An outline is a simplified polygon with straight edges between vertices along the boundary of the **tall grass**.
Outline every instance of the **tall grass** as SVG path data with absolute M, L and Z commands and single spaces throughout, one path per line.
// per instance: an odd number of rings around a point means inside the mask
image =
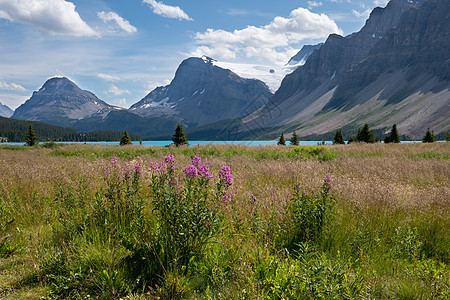
M 450 193 L 449 143 L 407 145 L 359 144 L 341 146 L 299 147 L 252 147 L 232 145 L 170 148 L 161 147 L 73 145 L 29 149 L 0 147 L 0 298 L 14 299 L 29 298 L 111 299 L 125 297 L 132 299 L 319 299 L 341 298 L 350 299 L 445 299 L 449 297 Z

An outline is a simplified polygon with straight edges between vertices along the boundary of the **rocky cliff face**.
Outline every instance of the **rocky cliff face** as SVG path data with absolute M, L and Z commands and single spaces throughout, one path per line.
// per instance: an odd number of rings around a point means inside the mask
M 48 80 L 39 91 L 33 93 L 32 97 L 14 111 L 12 118 L 18 119 L 38 121 L 61 126 L 72 126 L 75 121 L 94 115 L 105 115 L 116 108 L 99 99 L 92 93 L 88 91 L 81 90 L 75 83 L 64 77 L 62 78 L 53 78 Z
M 300 51 L 294 56 L 289 60 L 288 65 L 300 65 L 298 66 L 304 65 L 309 57 L 314 51 L 314 50 L 318 50 L 323 44 L 324 43 L 320 43 L 316 45 L 304 45 Z
M 139 115 L 147 117 L 152 116 L 177 118 L 189 122 L 193 127 L 207 124 L 226 119 L 233 119 L 251 112 L 264 105 L 271 94 L 267 86 L 259 80 L 242 78 L 229 70 L 215 66 L 212 59 L 207 57 L 200 58 L 189 58 L 182 62 L 177 71 L 173 80 L 170 85 L 156 88 L 140 101 L 131 107 L 130 111 Z
M 412 8 L 420 6 L 421 1 L 403 0 L 393 0 L 384 8 L 375 8 L 372 12 L 364 27 L 358 32 L 348 36 L 344 37 L 334 34 L 329 36 L 324 45 L 310 55 L 304 66 L 300 67 L 295 71 L 284 79 L 280 88 L 275 94 L 274 101 L 278 102 L 282 101 L 300 91 L 312 91 L 331 78 L 334 82 L 329 86 L 329 90 L 346 76 L 347 72 L 367 57 L 372 48 L 389 32 L 389 30 L 396 27 L 401 17 L 404 13 Z
M 411 9 L 404 13 L 397 26 L 392 28 L 386 32 L 384 37 L 377 42 L 371 49 L 366 58 L 352 67 L 342 72 L 342 77 L 335 95 L 326 108 L 335 108 L 344 107 L 348 109 L 360 102 L 355 96 L 360 91 L 386 73 L 390 73 L 407 68 L 406 80 L 412 83 L 416 79 L 421 76 L 435 76 L 442 81 L 450 81 L 450 6 L 447 1 L 437 0 L 429 0 L 419 8 Z M 413 84 L 406 88 L 400 89 L 387 99 L 389 103 L 398 102 L 410 94 L 416 88 Z
M 14 112 L 9 107 L 5 105 L 0 102 L 0 117 L 4 117 L 8 118 L 12 116 Z
M 420 138 L 424 127 L 432 127 L 436 133 L 448 130 L 450 126 L 447 121 L 450 104 L 450 58 L 449 9 L 448 0 L 393 0 L 384 8 L 374 9 L 364 27 L 358 32 L 346 37 L 331 34 L 320 49 L 313 52 L 305 64 L 285 78 L 280 88 L 264 109 L 247 117 L 244 121 L 246 127 L 255 130 L 260 123 L 266 127 L 289 126 L 299 134 L 304 135 L 329 132 L 345 126 L 354 128 L 368 122 L 374 128 L 389 128 L 396 122 L 400 133 Z

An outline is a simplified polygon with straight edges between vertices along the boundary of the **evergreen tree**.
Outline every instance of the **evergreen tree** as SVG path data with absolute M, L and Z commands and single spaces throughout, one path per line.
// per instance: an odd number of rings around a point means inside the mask
M 184 132 L 182 124 L 178 123 L 174 134 L 172 140 L 177 147 L 181 145 L 188 145 L 188 141 Z
M 359 142 L 374 143 L 375 143 L 375 141 L 373 133 L 370 129 L 368 124 L 366 123 L 363 127 L 362 129 L 358 129 L 358 132 L 357 139 Z
M 37 144 L 38 143 L 36 134 L 32 127 L 32 125 L 29 125 L 28 132 L 26 138 L 26 144 L 29 146 L 33 146 Z
M 124 133 L 124 134 L 121 139 L 120 142 L 120 144 L 121 146 L 128 145 L 132 144 L 132 142 L 128 133 L 126 129 Z
M 342 133 L 341 129 L 337 129 L 333 140 L 333 144 L 345 144 L 344 138 Z
M 280 145 L 286 145 L 284 135 L 284 133 L 282 133 L 279 140 L 277 144 Z
M 446 133 L 446 137 L 445 138 L 446 142 L 450 142 L 450 131 L 447 131 Z
M 400 138 L 398 133 L 396 124 L 394 124 L 391 131 L 389 135 L 385 137 L 384 142 L 387 143 L 400 143 Z
M 291 145 L 295 145 L 298 146 L 299 144 L 299 140 L 298 136 L 295 131 L 294 131 L 290 140 Z
M 424 137 L 423 138 L 423 143 L 431 143 L 435 142 L 435 139 L 434 132 L 430 131 L 430 129 L 428 128 L 426 133 Z

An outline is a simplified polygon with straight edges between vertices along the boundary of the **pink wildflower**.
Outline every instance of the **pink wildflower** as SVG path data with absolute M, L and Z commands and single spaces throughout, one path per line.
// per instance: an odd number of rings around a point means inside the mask
M 229 166 L 223 166 L 220 172 L 219 177 L 220 181 L 225 184 L 229 186 L 232 185 L 233 180 L 232 177 L 231 171 Z
M 184 169 L 184 172 L 188 178 L 196 178 L 198 175 L 198 170 L 196 166 L 192 165 L 189 166 Z

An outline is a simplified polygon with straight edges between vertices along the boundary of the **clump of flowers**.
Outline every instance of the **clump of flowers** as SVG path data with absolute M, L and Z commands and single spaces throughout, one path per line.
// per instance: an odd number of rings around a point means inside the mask
M 223 185 L 231 186 L 233 182 L 233 180 L 230 167 L 228 166 L 223 166 L 220 172 L 219 177 L 219 178 Z
M 231 201 L 235 195 L 228 190 L 232 183 L 231 168 L 224 166 L 221 171 L 215 190 L 210 183 L 213 178 L 208 163 L 202 161 L 202 157 L 198 155 L 194 156 L 190 164 L 182 170 L 180 176 L 175 167 L 175 159 L 172 154 L 168 154 L 162 163 L 151 163 L 150 168 L 151 176 L 152 203 L 159 220 L 159 240 L 165 252 L 164 257 L 168 259 L 167 264 L 178 263 L 187 263 L 192 255 L 196 255 L 202 252 L 207 242 L 220 227 L 220 212 L 218 203 Z

